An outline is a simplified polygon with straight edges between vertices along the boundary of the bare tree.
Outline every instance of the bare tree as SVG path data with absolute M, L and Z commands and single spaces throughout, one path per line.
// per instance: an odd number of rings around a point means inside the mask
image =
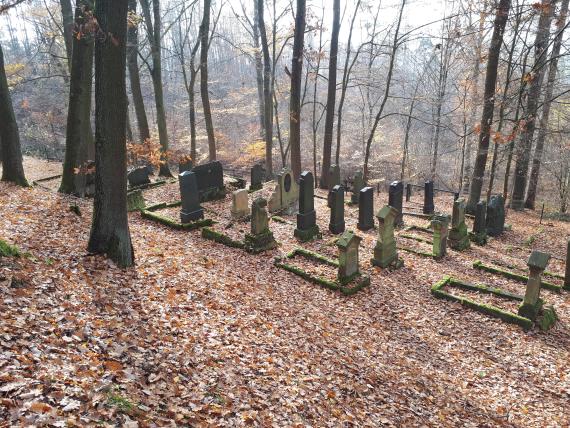
M 216 143 L 209 96 L 208 85 L 208 61 L 209 39 L 211 0 L 204 0 L 202 22 L 200 26 L 200 45 L 201 49 L 200 56 L 200 89 L 203 107 L 205 124 L 208 138 L 209 156 L 209 160 L 212 161 L 216 160 Z

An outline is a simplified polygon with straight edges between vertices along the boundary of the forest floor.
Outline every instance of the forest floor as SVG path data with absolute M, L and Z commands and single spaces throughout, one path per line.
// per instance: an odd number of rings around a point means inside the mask
M 530 251 L 537 248 L 553 254 L 548 270 L 562 274 L 570 224 L 548 220 L 540 224 L 538 212 L 507 213 L 512 229 L 482 247 L 473 245 L 463 253 L 450 250 L 441 262 L 400 250 L 405 267 L 392 271 L 370 267 L 376 231 L 358 232 L 361 237 L 360 269 L 371 276 L 371 285 L 350 297 L 318 286 L 274 266 L 273 259 L 301 245 L 293 238 L 295 216 L 283 216 L 288 222 L 269 222 L 280 247 L 257 256 L 201 238 L 199 231 L 177 231 L 142 218 L 139 213 L 128 214 L 137 267 L 121 271 L 105 258 L 86 254 L 93 202 L 56 194 L 57 180 L 43 187 L 24 189 L 0 183 L 0 238 L 16 245 L 29 256 L 0 260 L 0 426 L 256 426 L 451 426 L 564 427 L 570 425 L 570 293 L 544 290 L 541 297 L 554 306 L 560 319 L 551 331 L 529 331 L 432 296 L 429 288 L 446 275 L 523 294 L 525 285 L 472 268 L 472 261 L 508 265 L 524 272 Z M 338 256 L 333 237 L 328 231 L 328 214 L 324 192 L 314 201 L 323 238 L 302 246 L 330 257 Z M 220 221 L 215 228 L 240 237 L 250 225 L 229 222 L 230 195 L 224 200 L 205 203 L 206 216 Z M 144 191 L 147 204 L 179 200 L 177 183 Z M 27 159 L 29 181 L 58 172 Z M 436 197 L 436 210 L 451 213 L 452 195 Z M 357 207 L 346 207 L 347 228 L 356 230 Z M 400 238 L 398 244 L 429 250 L 429 245 Z M 427 220 L 405 215 L 405 224 L 425 225 Z M 387 203 L 387 193 L 375 194 L 376 209 Z M 68 209 L 75 203 L 81 208 L 81 218 Z M 405 207 L 421 206 L 418 194 Z M 249 197 L 270 194 L 270 185 Z

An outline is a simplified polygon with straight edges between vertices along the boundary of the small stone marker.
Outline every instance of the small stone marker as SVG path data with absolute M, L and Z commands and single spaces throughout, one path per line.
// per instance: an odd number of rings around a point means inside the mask
M 330 218 L 329 229 L 333 234 L 337 234 L 341 233 L 345 230 L 344 211 L 344 188 L 339 185 L 335 185 L 331 192 L 331 205 Z
M 403 182 L 399 181 L 393 181 L 389 187 L 389 200 L 388 205 L 395 208 L 398 212 L 398 216 L 396 217 L 395 224 L 397 226 L 403 224 L 403 215 L 402 211 L 403 203 L 403 192 L 404 188 L 403 186 Z
M 357 229 L 364 231 L 374 228 L 374 212 L 373 214 L 374 206 L 373 201 L 374 193 L 374 189 L 371 187 L 365 187 L 360 190 L 360 195 L 358 203 L 359 205 Z
M 487 241 L 486 216 L 487 207 L 485 201 L 479 201 L 476 206 L 475 216 L 473 226 L 471 237 L 473 241 L 480 245 L 484 245 Z
M 347 283 L 360 273 L 359 270 L 359 246 L 362 239 L 351 231 L 345 231 L 336 243 L 339 250 L 339 260 L 338 279 L 341 284 Z
M 261 189 L 263 186 L 263 181 L 265 177 L 265 170 L 263 167 L 263 165 L 258 163 L 254 165 L 251 169 L 251 181 L 249 191 L 253 191 Z
M 434 214 L 434 182 L 430 180 L 425 182 L 424 187 L 424 199 L 423 214 Z
M 297 214 L 297 227 L 294 232 L 294 236 L 303 241 L 307 241 L 318 235 L 319 235 L 319 229 L 316 223 L 316 213 L 314 209 L 314 180 L 313 175 L 310 171 L 306 171 L 301 174 L 299 186 L 300 190 L 299 211 Z
M 435 215 L 431 223 L 431 226 L 433 230 L 433 254 L 434 258 L 438 259 L 443 257 L 446 255 L 449 221 L 449 217 L 441 215 Z
M 188 159 L 184 159 L 179 162 L 179 173 L 181 173 L 187 171 L 192 171 L 193 165 L 193 164 L 192 160 Z
M 179 175 L 179 183 L 182 206 L 180 215 L 182 224 L 190 223 L 204 217 L 203 210 L 201 206 L 195 173 L 189 171 L 185 171 Z
M 141 188 L 127 193 L 127 208 L 128 212 L 136 211 L 141 210 L 145 208 L 145 202 Z
M 292 171 L 286 167 L 277 175 L 276 179 L 277 183 L 268 203 L 269 212 L 276 212 L 284 210 L 286 214 L 292 214 L 296 209 L 299 198 L 299 187 L 297 183 L 294 179 Z
M 250 212 L 248 202 L 248 193 L 246 189 L 241 189 L 236 191 L 232 192 L 232 200 L 231 215 L 233 219 L 240 219 L 248 216 Z
M 504 230 L 505 214 L 504 200 L 502 195 L 498 194 L 491 197 L 487 209 L 487 217 L 486 221 L 487 227 L 487 231 L 488 235 L 493 236 L 497 236 L 503 233 Z
M 222 165 L 218 160 L 201 165 L 196 166 L 191 170 L 196 176 L 196 180 L 201 201 L 208 201 L 219 197 L 225 194 L 225 190 L 223 178 L 223 169 Z
M 406 185 L 406 202 L 409 202 L 411 198 L 411 185 L 412 184 L 408 183 Z
M 452 217 L 452 226 L 449 235 L 450 247 L 456 250 L 461 251 L 470 247 L 470 243 L 468 235 L 467 227 L 465 223 L 465 217 L 466 203 L 464 198 L 461 198 L 454 201 Z
M 332 164 L 329 170 L 328 185 L 329 183 L 329 190 L 331 190 L 337 185 L 341 185 L 340 172 L 340 167 L 336 164 Z
M 149 178 L 149 169 L 146 167 L 138 167 L 129 171 L 127 176 L 130 187 L 142 186 L 140 185 L 150 184 L 151 182 Z
M 394 236 L 394 224 L 399 212 L 393 207 L 386 205 L 376 214 L 379 223 L 378 234 L 378 238 L 374 250 L 374 255 L 371 261 L 372 265 L 384 268 L 392 265 L 396 268 L 403 266 L 403 261 L 398 258 L 396 243 Z
M 359 171 L 354 175 L 352 187 L 351 202 L 353 204 L 357 204 L 359 201 L 360 192 L 366 185 L 363 178 L 363 173 Z
M 274 239 L 273 235 L 268 226 L 268 213 L 266 208 L 267 204 L 266 200 L 262 198 L 257 198 L 252 202 L 251 227 L 251 233 L 245 235 L 245 246 L 246 250 L 255 253 L 261 252 L 275 247 L 277 243 Z
M 542 305 L 542 301 L 540 299 L 541 275 L 546 268 L 551 256 L 550 254 L 545 253 L 538 251 L 533 251 L 527 264 L 530 271 L 525 294 L 523 302 L 519 308 L 518 313 L 522 316 L 530 319 L 534 321 Z
M 565 276 L 564 284 L 563 288 L 567 290 L 570 290 L 570 240 L 568 240 L 567 247 L 566 261 Z

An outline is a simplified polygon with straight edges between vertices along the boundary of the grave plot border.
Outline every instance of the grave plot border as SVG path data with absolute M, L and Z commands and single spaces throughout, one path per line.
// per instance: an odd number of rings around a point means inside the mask
M 202 238 L 209 240 L 228 246 L 228 247 L 244 249 L 246 244 L 242 241 L 237 241 L 232 238 L 228 235 L 221 232 L 215 230 L 208 226 L 202 228 L 201 233 Z
M 193 230 L 208 226 L 212 226 L 215 222 L 210 219 L 202 219 L 188 223 L 182 223 L 156 213 L 156 211 L 163 209 L 181 206 L 181 201 L 177 201 L 172 203 L 161 203 L 150 206 L 140 211 L 143 218 L 151 220 L 170 227 L 179 230 Z
M 518 273 L 507 270 L 484 264 L 481 260 L 477 260 L 473 262 L 472 268 L 481 270 L 508 278 L 516 281 L 521 282 L 526 284 L 528 281 L 528 277 Z M 541 287 L 559 293 L 564 289 L 563 286 L 559 286 L 557 285 L 541 279 Z
M 334 260 L 320 254 L 299 247 L 291 251 L 284 258 L 278 257 L 274 261 L 275 266 L 279 267 L 303 278 L 304 279 L 334 291 L 339 291 L 345 295 L 352 295 L 370 284 L 370 276 L 358 272 L 342 282 L 338 281 L 333 281 L 317 276 L 313 275 L 298 267 L 285 262 L 284 260 L 293 258 L 298 255 L 317 262 L 338 268 L 339 264 L 338 260 Z M 352 287 L 345 286 L 356 279 L 356 284 Z
M 401 233 L 397 236 L 410 239 L 415 240 L 419 242 L 425 242 L 423 243 L 433 244 L 433 239 L 431 240 L 415 235 L 405 233 Z
M 416 250 L 409 248 L 398 246 L 397 249 L 409 252 L 410 253 L 418 255 L 425 257 L 430 257 L 436 259 L 434 260 L 438 260 L 433 252 L 432 253 L 426 252 L 420 250 Z
M 146 190 L 164 185 L 165 184 L 171 184 L 176 182 L 176 180 L 160 180 L 153 182 L 139 185 L 135 186 L 128 186 L 128 190 L 129 192 L 137 190 Z

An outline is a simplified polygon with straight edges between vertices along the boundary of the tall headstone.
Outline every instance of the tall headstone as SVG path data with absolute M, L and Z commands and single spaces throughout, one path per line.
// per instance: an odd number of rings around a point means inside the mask
M 424 197 L 423 214 L 434 214 L 434 185 L 433 181 L 429 180 L 424 183 Z
M 483 245 L 486 244 L 487 240 L 486 215 L 487 207 L 485 201 L 479 201 L 476 206 L 475 216 L 472 231 L 470 236 L 473 241 L 479 245 Z
M 341 185 L 340 170 L 340 166 L 336 164 L 332 164 L 329 170 L 329 181 L 328 179 L 329 186 L 329 190 L 331 190 L 337 185 Z
M 127 176 L 128 182 L 131 187 L 142 186 L 140 185 L 150 184 L 151 182 L 149 178 L 149 169 L 146 167 L 137 167 L 129 171 Z
M 330 218 L 329 229 L 333 234 L 337 234 L 341 233 L 345 230 L 344 209 L 344 189 L 341 185 L 337 185 L 332 188 L 331 194 L 331 205 Z
M 399 181 L 393 181 L 389 187 L 389 200 L 388 205 L 398 210 L 398 215 L 395 221 L 396 226 L 403 224 L 403 190 L 404 192 L 403 182 Z
M 351 231 L 345 231 L 337 241 L 337 245 L 339 252 L 339 260 L 338 279 L 341 284 L 345 284 L 359 274 L 359 245 L 362 239 Z
M 363 177 L 363 173 L 359 171 L 354 175 L 353 179 L 351 199 L 351 203 L 356 205 L 359 201 L 360 192 L 366 185 L 366 184 Z
M 533 251 L 527 264 L 530 271 L 525 294 L 523 302 L 519 308 L 518 313 L 522 316 L 530 319 L 534 321 L 541 307 L 542 302 L 540 299 L 541 276 L 547 265 L 551 256 L 550 254 L 539 252 L 541 251 Z
M 364 187 L 360 192 L 359 203 L 358 201 L 359 207 L 357 229 L 364 231 L 374 228 L 374 205 L 373 201 L 374 193 L 374 189 L 371 187 Z
M 464 198 L 461 198 L 454 201 L 452 217 L 452 226 L 449 235 L 450 247 L 456 250 L 461 251 L 470 247 L 470 244 L 467 227 L 465 223 L 465 215 L 466 203 Z
M 398 258 L 396 243 L 394 235 L 394 224 L 399 212 L 393 207 L 386 205 L 376 214 L 379 223 L 378 234 L 378 238 L 374 250 L 374 255 L 371 261 L 372 265 L 384 268 L 389 266 L 393 266 L 397 268 L 403 266 L 403 261 Z
M 272 233 L 269 229 L 268 222 L 267 201 L 262 198 L 258 198 L 253 201 L 251 211 L 251 232 L 245 235 L 245 246 L 246 250 L 253 253 L 258 253 L 273 248 L 277 245 Z
M 292 170 L 285 168 L 277 175 L 276 180 L 277 183 L 268 203 L 269 212 L 274 212 L 285 211 L 286 214 L 292 214 L 296 209 L 299 198 L 299 187 L 293 176 Z
M 253 191 L 261 189 L 263 186 L 263 181 L 265 177 L 265 170 L 263 167 L 263 165 L 258 163 L 253 166 L 250 173 L 251 175 L 250 179 L 251 179 L 249 191 Z
M 505 212 L 504 201 L 503 196 L 499 194 L 491 197 L 487 209 L 487 233 L 491 236 L 498 236 L 503 233 L 504 229 L 505 217 Z
M 301 174 L 299 185 L 300 192 L 299 205 L 299 211 L 297 214 L 297 227 L 294 232 L 294 236 L 303 241 L 310 240 L 319 234 L 319 229 L 316 223 L 316 213 L 314 209 L 314 180 L 313 175 L 310 171 L 306 171 Z
M 187 171 L 192 171 L 193 165 L 193 163 L 191 159 L 184 157 L 179 162 L 179 173 L 181 173 Z
M 198 220 L 204 217 L 203 209 L 200 205 L 199 193 L 198 190 L 195 173 L 189 171 L 185 171 L 179 175 L 179 183 L 182 206 L 180 216 L 182 224 Z
M 433 232 L 433 250 L 432 250 L 434 258 L 438 259 L 444 257 L 446 254 L 447 246 L 447 242 L 449 222 L 449 216 L 437 215 L 432 219 L 431 225 Z
M 219 161 L 216 161 L 196 166 L 191 170 L 196 176 L 196 180 L 201 201 L 207 201 L 221 197 L 225 194 L 225 190 L 223 178 L 223 166 Z
M 565 274 L 564 284 L 563 288 L 567 290 L 570 290 L 570 240 L 568 240 L 567 247 L 566 261 Z
M 232 200 L 231 215 L 233 219 L 240 219 L 248 216 L 250 212 L 248 202 L 248 193 L 246 189 L 240 189 L 232 192 Z

